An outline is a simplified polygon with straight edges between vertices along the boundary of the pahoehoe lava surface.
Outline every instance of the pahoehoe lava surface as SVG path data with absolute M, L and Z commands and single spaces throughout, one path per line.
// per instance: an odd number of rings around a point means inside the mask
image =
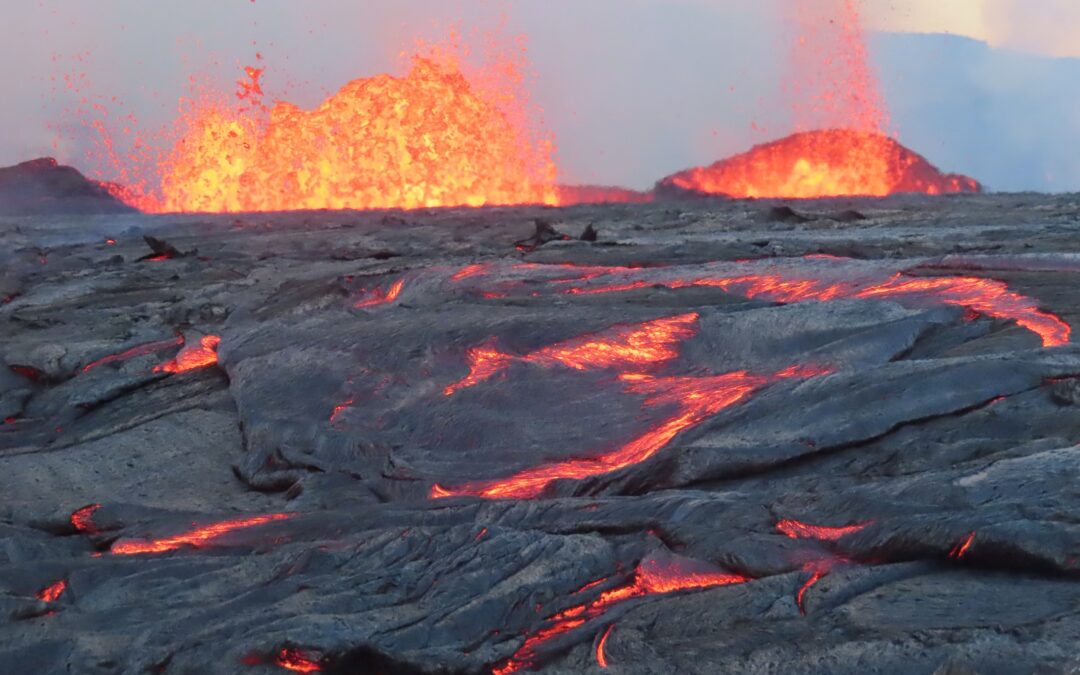
M 1070 341 L 1080 313 L 1080 202 L 1074 197 L 976 195 L 938 199 L 905 196 L 798 204 L 801 219 L 768 218 L 773 202 L 716 202 L 373 213 L 335 212 L 217 216 L 71 215 L 0 218 L 0 673 L 506 673 L 515 671 L 653 673 L 809 673 L 1062 672 L 1079 667 L 1080 615 L 1080 352 Z M 526 252 L 514 249 L 540 218 L 568 236 Z M 149 256 L 144 236 L 183 253 Z M 860 220 L 813 216 L 858 211 Z M 597 241 L 577 239 L 591 224 Z

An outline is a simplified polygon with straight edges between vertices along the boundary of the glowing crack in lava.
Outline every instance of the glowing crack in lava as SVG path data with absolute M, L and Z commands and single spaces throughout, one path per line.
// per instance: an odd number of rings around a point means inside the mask
M 35 596 L 40 600 L 47 603 L 52 603 L 58 600 L 65 591 L 67 587 L 67 580 L 61 579 L 40 590 Z
M 779 521 L 776 525 L 776 529 L 787 537 L 794 539 L 812 539 L 822 541 L 836 542 L 845 537 L 861 531 L 873 523 L 869 522 L 856 524 L 847 526 L 833 527 L 806 524 L 796 520 L 786 519 Z
M 292 518 L 295 514 L 279 513 L 224 521 L 209 525 L 198 527 L 179 535 L 158 539 L 121 539 L 113 544 L 109 552 L 115 555 L 135 555 L 171 552 L 186 546 L 197 548 L 206 548 L 214 545 L 217 539 L 232 532 L 260 526 Z
M 602 669 L 608 669 L 608 662 L 605 651 L 607 641 L 614 627 L 614 623 L 605 630 L 597 644 L 595 652 L 595 655 L 598 666 Z
M 958 560 L 963 559 L 969 551 L 973 543 L 977 533 L 973 531 L 968 534 L 965 538 L 950 551 L 949 557 Z
M 784 379 L 813 377 L 829 374 L 825 369 L 793 367 L 770 375 L 756 375 L 743 371 L 711 376 L 687 376 L 657 377 L 638 373 L 624 374 L 620 376 L 627 392 L 645 396 L 644 407 L 674 410 L 671 415 L 636 438 L 618 448 L 593 456 L 550 463 L 522 471 L 508 478 L 476 482 L 453 488 L 433 486 L 430 495 L 433 499 L 454 496 L 473 496 L 488 499 L 531 499 L 540 496 L 551 482 L 563 479 L 583 479 L 613 472 L 649 460 L 680 433 L 698 425 L 716 413 L 745 399 L 760 388 Z
M 354 304 L 354 308 L 370 308 L 390 304 L 396 301 L 404 288 L 405 283 L 405 279 L 397 279 L 385 292 L 380 288 L 376 288 L 366 293 L 358 300 Z
M 460 381 L 445 388 L 444 395 L 450 396 L 463 389 L 474 386 L 489 379 L 516 361 L 549 368 L 559 365 L 578 371 L 611 368 L 644 368 L 661 365 L 678 357 L 677 346 L 698 334 L 695 325 L 699 317 L 695 312 L 637 324 L 616 326 L 596 334 L 583 336 L 555 344 L 518 357 L 499 351 L 493 340 L 468 350 L 469 374 Z
M 276 656 L 274 660 L 275 665 L 292 672 L 307 673 L 319 672 L 323 669 L 320 664 L 320 660 L 302 650 L 294 648 L 283 648 Z
M 608 280 L 591 272 L 583 281 L 598 282 L 564 287 L 556 291 L 563 294 L 586 295 L 627 292 L 657 286 L 675 289 L 698 287 L 710 287 L 751 298 L 783 303 L 845 299 L 883 299 L 912 303 L 927 302 L 963 307 L 993 318 L 1011 320 L 1041 337 L 1045 347 L 1066 345 L 1071 339 L 1071 327 L 1056 315 L 1041 310 L 1034 300 L 1009 289 L 1007 284 L 996 280 L 973 277 L 910 277 L 897 273 L 882 281 L 835 281 L 790 275 L 777 271 L 773 272 L 729 275 L 702 273 L 673 276 L 671 272 L 614 268 Z M 648 279 L 634 279 L 648 274 Z
M 185 345 L 174 359 L 154 367 L 153 372 L 158 373 L 168 373 L 173 374 L 182 373 L 215 365 L 218 361 L 217 349 L 221 340 L 220 336 L 208 335 L 200 338 L 198 343 Z
M 182 347 L 185 339 L 181 336 L 177 336 L 176 338 L 149 343 L 137 346 L 116 354 L 111 354 L 90 363 L 83 367 L 82 372 L 86 373 L 98 367 L 111 363 L 125 361 L 137 357 L 159 352 L 172 347 Z
M 710 568 L 691 560 L 673 558 L 665 563 L 652 559 L 640 562 L 632 578 L 625 584 L 602 592 L 596 600 L 575 606 L 549 617 L 546 626 L 526 639 L 524 643 L 508 661 L 493 670 L 493 675 L 506 675 L 535 665 L 538 648 L 555 638 L 582 626 L 588 622 L 602 616 L 608 609 L 623 602 L 636 598 L 745 583 L 752 580 L 748 577 L 715 568 Z M 598 660 L 602 658 L 602 648 L 597 649 Z M 591 584 L 577 592 L 582 592 L 596 585 Z
M 160 174 L 160 194 L 129 189 L 117 195 L 146 212 L 250 212 L 313 209 L 411 209 L 441 207 L 526 204 L 558 204 L 553 143 L 531 128 L 519 63 L 511 55 L 470 79 L 453 47 L 414 57 L 405 77 L 383 75 L 351 81 L 314 109 L 306 110 L 282 100 L 268 108 L 261 103 L 261 69 L 246 69 L 253 82 L 240 90 L 243 107 L 233 107 L 203 95 L 178 121 L 180 138 L 152 170 Z
M 723 160 L 707 167 L 690 169 L 661 180 L 660 187 L 693 193 L 741 198 L 777 198 L 804 199 L 833 196 L 885 196 L 897 193 L 923 193 L 933 195 L 951 193 L 977 193 L 982 189 L 976 180 L 960 175 L 942 173 L 924 158 L 881 133 L 844 129 L 831 129 L 799 133 L 771 143 L 757 146 L 748 152 Z
M 73 512 L 70 517 L 70 522 L 75 531 L 86 534 L 95 534 L 101 531 L 93 522 L 93 515 L 97 510 L 101 508 L 101 504 L 92 504 L 83 507 Z

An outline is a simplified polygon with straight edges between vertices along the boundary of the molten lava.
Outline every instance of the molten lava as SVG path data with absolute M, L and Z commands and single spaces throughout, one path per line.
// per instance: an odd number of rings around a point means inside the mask
M 63 594 L 67 587 L 67 581 L 62 579 L 40 590 L 35 596 L 40 600 L 47 603 L 53 603 Z
M 134 194 L 133 189 L 118 195 L 140 209 L 153 212 L 221 212 L 320 209 L 412 209 L 438 207 L 558 203 L 552 143 L 529 130 L 518 65 L 509 59 L 470 81 L 453 49 L 433 49 L 427 56 L 416 56 L 404 78 L 385 75 L 351 81 L 313 110 L 304 110 L 284 100 L 268 108 L 261 103 L 263 69 L 247 68 L 250 83 L 241 85 L 239 108 L 208 100 L 198 100 L 180 121 L 180 139 L 159 163 L 160 193 Z M 487 86 L 496 73 L 503 75 L 502 84 Z
M 433 487 L 430 494 L 432 498 L 467 495 L 490 499 L 530 499 L 538 497 L 554 481 L 565 479 L 579 480 L 610 473 L 649 460 L 681 432 L 697 426 L 716 413 L 749 397 L 754 391 L 779 380 L 793 378 L 805 378 L 829 374 L 827 370 L 794 367 L 769 375 L 755 375 L 742 371 L 722 375 L 658 377 L 637 373 L 620 375 L 627 392 L 644 396 L 644 407 L 674 411 L 668 417 L 625 445 L 598 455 L 555 462 L 524 470 L 508 478 L 475 482 L 455 488 Z
M 520 357 L 516 357 L 499 351 L 493 341 L 469 350 L 467 355 L 470 371 L 466 377 L 444 389 L 444 395 L 450 396 L 462 389 L 474 386 L 492 377 L 516 360 L 546 368 L 559 365 L 579 371 L 612 368 L 647 368 L 661 365 L 678 357 L 677 345 L 697 335 L 695 325 L 699 317 L 695 312 L 633 325 L 617 326 L 597 334 L 579 337 L 549 346 Z
M 295 514 L 280 513 L 225 521 L 205 526 L 197 527 L 185 533 L 160 539 L 135 539 L 119 540 L 112 545 L 110 552 L 115 555 L 138 555 L 170 552 L 186 546 L 197 548 L 205 548 L 213 545 L 217 539 L 232 532 L 292 518 Z
M 959 560 L 965 557 L 969 551 L 973 543 L 977 533 L 973 531 L 968 534 L 965 539 L 955 546 L 950 552 L 949 557 Z
M 299 649 L 293 648 L 284 648 L 277 655 L 274 661 L 275 665 L 292 672 L 307 673 L 319 672 L 322 670 L 319 659 Z
M 182 373 L 215 365 L 218 361 L 217 349 L 221 340 L 220 336 L 208 335 L 200 338 L 198 343 L 185 345 L 174 359 L 154 367 L 153 372 L 158 373 Z
M 606 643 L 615 624 L 612 624 L 607 627 L 596 646 L 595 655 L 598 666 L 602 669 L 608 669 L 608 663 L 605 652 Z
M 870 522 L 838 527 L 811 525 L 794 520 L 786 519 L 776 523 L 776 529 L 787 537 L 794 539 L 812 539 L 823 541 L 835 542 L 847 536 L 861 531 L 870 525 Z
M 405 279 L 397 279 L 385 292 L 380 288 L 376 288 L 366 294 L 354 303 L 354 307 L 359 308 L 368 308 L 390 304 L 396 301 L 404 288 L 405 283 Z
M 754 147 L 749 152 L 726 159 L 707 167 L 691 169 L 662 179 L 659 189 L 738 198 L 773 198 L 804 199 L 835 196 L 885 196 L 897 193 L 923 193 L 933 195 L 951 193 L 975 193 L 982 190 L 978 182 L 965 176 L 942 173 L 924 158 L 892 139 L 877 132 L 845 129 L 831 129 L 799 133 L 771 143 Z
M 72 513 L 70 517 L 70 522 L 72 526 L 77 532 L 87 534 L 97 534 L 101 530 L 93 523 L 93 515 L 97 510 L 101 508 L 101 504 L 92 504 L 83 507 Z
M 82 372 L 86 373 L 100 366 L 110 363 L 129 360 L 133 358 L 159 352 L 172 347 L 179 347 L 184 345 L 184 339 L 181 335 L 171 340 L 164 340 L 140 345 L 119 353 L 108 355 L 84 366 Z
M 667 562 L 662 562 L 652 559 L 640 562 L 630 582 L 603 592 L 593 601 L 571 607 L 548 618 L 548 625 L 526 639 L 524 643 L 506 663 L 493 670 L 494 675 L 506 675 L 535 665 L 538 648 L 558 636 L 582 626 L 588 622 L 601 616 L 613 606 L 634 598 L 744 583 L 750 581 L 749 577 L 721 570 L 706 568 L 698 562 L 675 558 Z M 603 666 L 602 646 L 606 637 L 606 633 L 597 650 L 597 657 Z

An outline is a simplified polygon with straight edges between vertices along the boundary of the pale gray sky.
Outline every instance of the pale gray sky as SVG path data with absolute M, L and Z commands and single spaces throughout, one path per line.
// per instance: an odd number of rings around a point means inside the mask
M 0 112 L 0 165 L 53 152 L 49 123 L 70 121 L 61 111 L 71 100 L 50 77 L 85 72 L 85 91 L 121 100 L 110 104 L 112 114 L 130 111 L 148 128 L 171 119 L 191 73 L 211 75 L 228 88 L 257 51 L 265 56 L 267 90 L 309 107 L 353 78 L 403 69 L 399 54 L 420 38 L 438 40 L 455 21 L 465 29 L 494 26 L 505 16 L 505 34 L 527 33 L 536 81 L 532 93 L 560 147 L 560 165 L 566 180 L 645 187 L 669 172 L 715 160 L 791 131 L 788 104 L 781 95 L 789 44 L 774 4 L 793 0 L 203 0 L 163 1 L 132 0 L 41 0 L 8 4 L 0 41 L 0 85 L 6 93 Z M 1080 3 L 1046 0 L 1035 14 L 1018 12 L 1025 4 L 1010 0 L 867 0 L 867 18 L 877 29 L 955 31 L 1045 55 L 1024 54 L 965 40 L 898 35 L 874 35 L 871 50 L 900 138 L 946 170 L 967 172 L 1000 189 L 1080 190 L 1080 61 L 1051 57 L 1066 52 L 1069 22 Z M 60 157 L 87 169 L 76 144 L 64 144 Z

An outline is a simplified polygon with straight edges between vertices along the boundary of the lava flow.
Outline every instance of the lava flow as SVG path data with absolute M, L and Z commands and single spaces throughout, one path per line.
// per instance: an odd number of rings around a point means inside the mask
M 73 512 L 70 517 L 70 522 L 75 531 L 85 534 L 95 534 L 101 531 L 93 522 L 93 515 L 97 510 L 101 508 L 101 504 L 92 504 L 83 507 Z
M 610 473 L 649 460 L 681 432 L 697 426 L 716 413 L 749 397 L 755 391 L 778 380 L 821 376 L 832 372 L 824 369 L 794 367 L 769 375 L 756 375 L 741 371 L 721 375 L 658 377 L 637 373 L 620 375 L 627 392 L 646 396 L 643 405 L 647 408 L 675 409 L 670 416 L 626 444 L 613 450 L 593 456 L 550 463 L 522 471 L 508 478 L 476 482 L 453 488 L 434 485 L 429 496 L 436 498 L 467 495 L 490 499 L 530 499 L 538 497 L 554 481 L 565 479 L 582 479 Z
M 390 304 L 396 301 L 404 288 L 405 283 L 405 279 L 397 279 L 385 292 L 380 288 L 376 288 L 366 293 L 358 300 L 354 304 L 354 308 L 368 308 Z
M 789 519 L 779 521 L 776 525 L 776 529 L 787 537 L 794 539 L 812 539 L 823 541 L 835 542 L 847 536 L 861 531 L 873 523 L 869 522 L 845 526 L 835 527 L 812 525 Z
M 232 532 L 292 518 L 296 514 L 278 513 L 274 514 L 225 521 L 195 528 L 179 535 L 158 539 L 121 539 L 113 544 L 109 552 L 115 555 L 135 555 L 171 552 L 186 546 L 197 548 L 205 548 L 213 545 L 217 539 Z
M 558 289 L 559 293 L 581 295 L 625 292 L 659 286 L 674 289 L 697 287 L 716 288 L 750 298 L 785 303 L 846 299 L 888 299 L 915 303 L 922 301 L 963 307 L 994 318 L 1010 320 L 1039 335 L 1047 348 L 1069 343 L 1072 329 L 1058 316 L 1041 310 L 1034 300 L 1009 289 L 1008 285 L 996 280 L 973 277 L 908 277 L 898 273 L 881 282 L 830 281 L 808 277 L 788 276 L 781 272 L 757 273 L 738 275 L 696 274 L 680 277 L 662 276 L 651 270 L 627 270 L 623 268 L 612 268 L 611 276 L 616 278 L 617 282 L 570 286 Z M 594 281 L 602 278 L 591 272 L 581 281 Z M 632 277 L 645 275 L 650 278 L 638 280 Z
M 483 345 L 468 350 L 469 374 L 460 381 L 445 388 L 444 395 L 450 396 L 463 389 L 474 386 L 489 379 L 516 361 L 549 368 L 559 365 L 579 371 L 610 368 L 645 368 L 661 365 L 678 357 L 677 346 L 698 334 L 695 325 L 699 317 L 695 312 L 637 324 L 616 326 L 597 334 L 578 337 L 543 348 L 519 357 L 499 351 L 493 340 Z
M 588 622 L 601 616 L 612 607 L 628 600 L 635 598 L 745 583 L 752 580 L 748 577 L 713 568 L 708 568 L 700 563 L 684 559 L 673 558 L 667 563 L 652 559 L 640 562 L 629 582 L 601 593 L 598 598 L 588 603 L 574 606 L 549 617 L 547 626 L 529 637 L 508 661 L 493 670 L 493 675 L 505 675 L 536 665 L 537 649 L 558 636 L 582 626 Z M 603 658 L 602 647 L 597 650 L 598 660 Z M 585 591 L 597 584 L 591 584 L 577 592 Z
M 965 539 L 955 546 L 949 553 L 949 557 L 958 560 L 963 559 L 969 551 L 973 543 L 977 533 L 973 531 L 968 534 Z
M 320 672 L 322 668 L 319 660 L 303 651 L 295 648 L 284 648 L 277 655 L 274 661 L 275 665 L 292 672 L 307 673 Z
M 47 603 L 52 603 L 59 599 L 67 587 L 67 580 L 61 579 L 40 590 L 35 596 L 40 600 Z
M 179 347 L 184 345 L 184 339 L 181 335 L 175 338 L 139 345 L 119 353 L 108 355 L 90 363 L 83 367 L 82 372 L 86 373 L 100 366 L 116 362 L 129 360 L 133 358 L 159 352 L 172 347 Z
M 200 338 L 198 344 L 189 344 L 182 348 L 175 358 L 167 362 L 154 367 L 153 372 L 158 373 L 168 373 L 173 374 L 182 373 L 215 365 L 218 361 L 217 349 L 221 340 L 220 336 L 208 335 Z

